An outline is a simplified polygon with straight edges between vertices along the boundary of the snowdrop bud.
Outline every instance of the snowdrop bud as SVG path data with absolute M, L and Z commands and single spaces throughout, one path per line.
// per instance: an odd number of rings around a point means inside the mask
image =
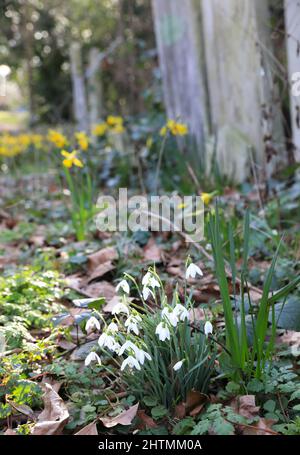
M 170 332 L 169 330 L 162 321 L 156 328 L 156 330 L 155 332 L 158 336 L 160 341 L 165 341 L 166 339 L 170 340 Z
M 176 371 L 180 370 L 183 364 L 184 360 L 184 359 L 180 361 L 179 361 L 173 366 L 173 370 Z
M 128 282 L 126 280 L 122 280 L 116 287 L 116 292 L 118 292 L 121 288 L 125 293 L 129 294 L 130 292 L 130 288 Z
M 188 266 L 188 267 L 186 271 L 186 279 L 193 278 L 197 277 L 196 276 L 196 275 L 203 276 L 203 272 L 202 271 L 196 264 L 192 263 Z
M 95 329 L 100 330 L 100 325 L 99 320 L 92 316 L 87 322 L 85 327 L 86 331 L 87 332 L 91 331 Z
M 207 337 L 208 335 L 213 333 L 213 327 L 210 321 L 207 321 L 204 326 L 204 332 Z
M 107 330 L 109 332 L 114 333 L 118 332 L 119 329 L 118 328 L 117 324 L 113 322 L 112 322 L 108 325 Z
M 112 314 L 115 314 L 124 313 L 128 315 L 129 315 L 129 310 L 128 306 L 123 303 L 119 302 L 114 306 L 112 310 Z
M 101 360 L 97 353 L 92 351 L 92 352 L 89 353 L 85 360 L 85 366 L 89 366 L 91 362 L 96 361 L 100 366 L 101 364 Z
M 139 363 L 134 357 L 130 356 L 128 358 L 124 360 L 121 366 L 121 371 L 123 371 L 126 367 L 127 366 L 132 369 L 135 368 L 138 370 L 141 370 L 140 364 Z

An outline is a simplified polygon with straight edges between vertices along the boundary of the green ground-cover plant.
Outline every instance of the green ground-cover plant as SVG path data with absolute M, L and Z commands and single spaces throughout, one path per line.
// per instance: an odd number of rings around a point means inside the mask
M 230 257 L 229 261 L 233 287 L 233 299 L 230 293 L 228 283 L 227 272 L 220 228 L 220 222 L 218 207 L 210 217 L 208 229 L 212 246 L 217 279 L 219 284 L 223 307 L 225 323 L 226 346 L 231 355 L 223 351 L 223 366 L 232 378 L 249 379 L 253 377 L 262 378 L 274 354 L 275 339 L 277 324 L 277 317 L 275 311 L 275 302 L 284 301 L 300 282 L 299 276 L 270 297 L 271 285 L 280 248 L 280 242 L 265 279 L 261 298 L 258 307 L 252 302 L 250 290 L 248 284 L 248 264 L 250 229 L 250 213 L 246 212 L 244 224 L 243 262 L 239 276 L 236 264 L 234 236 L 232 226 L 228 224 L 228 238 L 230 246 Z M 237 282 L 238 278 L 240 287 L 239 306 L 237 302 Z M 252 340 L 249 340 L 248 331 L 250 325 L 252 332 Z
M 51 326 L 51 316 L 65 309 L 58 301 L 62 296 L 62 281 L 57 272 L 50 271 L 44 272 L 37 272 L 29 268 L 26 268 L 12 275 L 0 278 L 0 334 L 4 345 L 9 349 L 11 349 L 22 346 L 25 341 L 32 342 L 32 337 L 30 333 L 30 329 L 40 329 Z

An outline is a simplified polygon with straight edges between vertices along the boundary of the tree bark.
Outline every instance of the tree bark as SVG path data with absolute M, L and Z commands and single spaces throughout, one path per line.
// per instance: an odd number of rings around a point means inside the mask
M 86 96 L 84 74 L 82 66 L 81 46 L 78 42 L 74 42 L 71 44 L 70 51 L 71 71 L 72 77 L 73 97 L 74 113 L 75 119 L 77 123 L 78 127 L 81 131 L 88 131 L 88 114 Z
M 250 151 L 253 150 L 255 163 L 261 170 L 270 174 L 275 161 L 281 161 L 283 156 L 283 130 L 280 117 L 280 112 L 275 103 L 276 91 L 273 82 L 273 77 L 270 67 L 270 61 L 272 57 L 272 49 L 269 30 L 270 24 L 267 0 L 225 0 L 221 2 L 217 0 L 202 0 L 202 10 L 204 29 L 208 86 L 213 130 L 217 137 L 216 154 L 217 162 L 222 173 L 240 182 L 245 181 L 251 171 L 250 157 Z
M 101 60 L 98 66 L 89 76 L 87 85 L 88 91 L 89 117 L 89 122 L 91 127 L 99 121 L 103 114 L 103 90 L 101 78 L 101 65 L 102 61 Z M 91 68 L 97 59 L 100 51 L 96 48 L 91 48 L 89 55 L 89 68 Z
M 157 44 L 162 75 L 165 104 L 168 118 L 178 119 L 188 124 L 190 131 L 196 138 L 198 145 L 203 145 L 208 128 L 208 116 L 205 81 L 203 68 L 204 64 L 202 51 L 200 2 L 193 0 L 152 0 L 153 10 Z
M 300 2 L 297 0 L 285 0 L 285 13 L 286 35 L 288 62 L 288 72 L 290 85 L 292 83 L 292 78 L 293 74 L 300 71 Z M 296 162 L 300 163 L 300 97 L 294 96 L 290 89 L 290 106 L 292 130 L 292 140 L 294 148 L 294 154 Z

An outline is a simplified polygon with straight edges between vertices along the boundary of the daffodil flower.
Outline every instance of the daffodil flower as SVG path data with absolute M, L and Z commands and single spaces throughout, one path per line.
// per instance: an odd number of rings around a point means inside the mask
M 159 323 L 157 327 L 155 332 L 158 336 L 160 341 L 165 341 L 166 339 L 170 340 L 170 332 L 168 328 L 165 323 L 161 322 L 162 323 Z
M 92 352 L 89 353 L 85 360 L 85 366 L 89 366 L 91 362 L 92 362 L 96 361 L 100 366 L 101 364 L 101 360 L 97 353 L 92 351 Z
M 74 165 L 78 167 L 83 167 L 83 165 L 82 161 L 77 158 L 77 151 L 75 150 L 71 152 L 68 152 L 64 150 L 60 153 L 66 158 L 63 160 L 63 164 L 66 168 L 70 168 Z
M 93 127 L 92 134 L 95 136 L 104 136 L 107 131 L 108 127 L 106 123 L 101 123 L 99 124 L 98 124 Z
M 132 369 L 134 368 L 138 370 L 141 370 L 141 367 L 138 361 L 134 357 L 130 356 L 123 361 L 123 362 L 121 366 L 121 371 L 123 371 L 127 366 Z
M 176 371 L 180 370 L 181 369 L 183 364 L 185 360 L 184 359 L 180 361 L 179 361 L 176 363 L 175 364 L 173 367 L 173 370 Z
M 186 279 L 192 278 L 194 279 L 198 273 L 199 276 L 203 276 L 203 272 L 202 271 L 196 264 L 192 263 L 188 266 L 188 267 L 185 275 Z
M 85 330 L 86 328 L 86 332 L 93 331 L 91 330 L 97 329 L 99 332 L 100 328 L 100 325 L 99 320 L 93 316 L 87 321 L 86 325 Z
M 116 287 L 116 292 L 118 292 L 121 288 L 125 293 L 129 294 L 130 292 L 130 288 L 128 282 L 126 280 L 122 280 Z
M 114 306 L 112 310 L 112 314 L 117 314 L 124 313 L 128 315 L 130 314 L 130 312 L 128 306 L 121 302 L 119 302 Z
M 84 132 L 77 132 L 76 134 L 75 132 L 75 137 L 79 146 L 80 149 L 84 151 L 85 151 L 88 149 L 89 145 L 89 140 L 87 134 Z
M 206 321 L 205 325 L 204 326 L 204 332 L 207 337 L 208 335 L 213 333 L 213 327 L 210 321 Z
M 201 197 L 202 200 L 205 205 L 209 205 L 212 200 L 217 193 L 218 192 L 209 193 L 205 193 L 203 192 L 200 197 Z

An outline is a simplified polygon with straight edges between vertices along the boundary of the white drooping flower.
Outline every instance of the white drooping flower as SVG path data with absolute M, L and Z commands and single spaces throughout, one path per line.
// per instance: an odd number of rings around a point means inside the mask
M 162 318 L 168 320 L 170 324 L 174 327 L 176 327 L 179 321 L 177 316 L 175 312 L 171 310 L 172 309 L 168 307 L 164 307 L 161 314 L 162 314 Z
M 186 276 L 185 274 L 186 279 L 193 278 L 195 278 L 198 273 L 199 276 L 203 276 L 203 272 L 202 271 L 196 264 L 192 263 L 188 266 L 188 267 L 186 271 Z
M 100 366 L 101 364 L 101 360 L 99 356 L 98 356 L 96 352 L 92 351 L 87 356 L 85 360 L 85 366 L 89 366 L 91 362 L 96 361 Z
M 136 355 L 139 350 L 138 346 L 137 346 L 132 342 L 129 340 L 127 340 L 121 347 L 118 354 L 120 356 L 126 351 L 133 351 L 135 354 Z
M 168 328 L 165 324 L 166 323 L 164 323 L 162 322 L 157 325 L 155 333 L 158 335 L 160 341 L 165 341 L 166 339 L 170 340 L 170 332 Z
M 145 359 L 147 359 L 151 361 L 152 359 L 149 353 L 148 353 L 141 349 L 139 349 L 136 354 L 136 357 L 139 363 L 142 365 L 144 364 Z
M 128 306 L 121 302 L 119 302 L 114 306 L 112 310 L 112 314 L 115 314 L 124 313 L 128 315 L 129 315 L 130 311 Z
M 142 281 L 142 285 L 145 287 L 149 287 L 153 289 L 157 287 L 158 288 L 160 288 L 160 284 L 158 280 L 149 272 L 147 272 L 143 278 Z
M 125 293 L 129 294 L 130 292 L 130 288 L 129 284 L 126 280 L 122 280 L 116 287 L 116 292 L 118 292 L 121 288 Z
M 143 299 L 146 301 L 149 297 L 151 294 L 153 297 L 153 292 L 148 287 L 144 286 L 142 291 Z
M 204 332 L 207 337 L 208 335 L 213 333 L 213 327 L 210 321 L 207 321 L 204 326 Z
M 184 321 L 185 319 L 189 320 L 190 316 L 189 312 L 183 305 L 179 304 L 177 304 L 174 309 L 173 311 L 180 320 L 180 321 Z
M 91 331 L 95 329 L 100 330 L 100 324 L 98 319 L 93 316 L 91 317 L 90 317 L 86 324 L 86 328 L 85 326 L 86 332 L 87 332 Z
M 173 366 L 173 370 L 176 371 L 180 370 L 183 364 L 184 360 L 184 359 L 180 361 L 179 361 Z
M 126 367 L 127 366 L 131 368 L 131 369 L 136 368 L 137 370 L 141 370 L 141 367 L 137 359 L 132 356 L 128 356 L 122 363 L 121 367 L 121 371 L 123 371 Z
M 113 333 L 117 333 L 119 330 L 118 325 L 116 323 L 112 322 L 107 326 L 107 332 Z
M 114 337 L 104 332 L 99 338 L 98 343 L 101 348 L 105 348 L 105 347 L 115 352 L 116 350 L 119 346 Z
M 125 327 L 127 327 L 127 333 L 133 332 L 134 333 L 139 336 L 139 332 L 138 323 L 142 321 L 141 320 L 140 316 L 136 315 L 132 315 L 128 317 L 128 318 L 125 322 Z

